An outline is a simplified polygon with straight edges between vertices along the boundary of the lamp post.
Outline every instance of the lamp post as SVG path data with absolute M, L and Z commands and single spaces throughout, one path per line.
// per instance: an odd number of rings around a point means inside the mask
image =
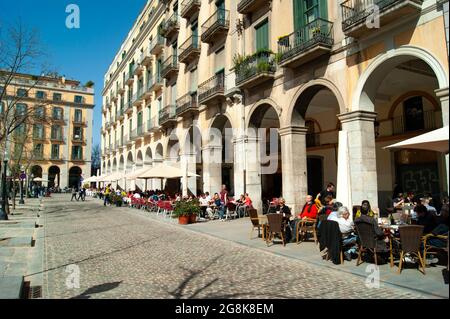
M 8 217 L 6 211 L 6 207 L 8 200 L 7 196 L 6 181 L 7 168 L 9 157 L 9 151 L 7 146 L 6 146 L 3 160 L 3 164 L 2 169 L 3 169 L 2 178 L 2 198 L 0 210 L 0 220 L 8 220 Z

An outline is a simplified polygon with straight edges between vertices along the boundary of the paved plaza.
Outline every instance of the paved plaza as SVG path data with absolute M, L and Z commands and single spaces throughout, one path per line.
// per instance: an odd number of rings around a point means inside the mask
M 104 207 L 99 200 L 89 199 L 85 202 L 70 202 L 68 195 L 53 195 L 52 199 L 46 199 L 41 220 L 44 225 L 43 237 L 45 241 L 43 279 L 43 298 L 50 298 L 336 298 L 389 298 L 400 299 L 437 297 L 383 283 L 379 288 L 367 288 L 364 277 L 297 259 L 279 255 L 213 236 L 197 229 L 203 227 L 218 229 L 237 226 L 246 220 L 223 223 L 206 223 L 184 228 L 173 222 L 134 209 L 110 207 Z M 79 269 L 79 289 L 73 280 Z M 272 246 L 273 250 L 282 250 L 283 246 Z M 249 228 L 244 232 L 247 239 Z

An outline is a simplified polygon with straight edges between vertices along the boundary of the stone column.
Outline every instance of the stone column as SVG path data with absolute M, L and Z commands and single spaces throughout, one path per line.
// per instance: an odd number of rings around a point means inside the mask
M 446 89 L 440 89 L 435 91 L 436 95 L 440 100 L 441 104 L 441 108 L 443 120 L 443 126 L 449 126 L 449 88 L 444 88 Z M 449 185 L 450 187 L 449 180 L 449 154 L 446 154 L 445 157 L 446 169 L 445 173 L 446 179 L 446 184 L 445 188 L 447 192 L 448 195 L 449 191 Z
M 282 174 L 283 196 L 286 200 L 286 204 L 291 208 L 293 214 L 299 211 L 304 203 L 308 190 L 307 165 L 306 136 L 308 129 L 305 127 L 300 127 L 290 126 L 278 130 L 281 137 Z M 310 194 L 313 196 L 316 194 Z
M 244 194 L 245 190 L 245 137 L 234 138 L 233 144 L 234 142 L 234 184 L 235 198 L 238 198 L 242 194 Z
M 263 210 L 262 201 L 261 170 L 260 159 L 260 152 L 259 141 L 258 137 L 251 136 L 253 137 L 246 137 L 245 144 L 245 153 L 246 167 L 246 187 L 245 192 L 250 194 L 249 195 L 252 200 L 254 208 L 257 209 L 259 214 L 262 214 Z
M 163 181 L 160 179 L 152 179 L 148 181 L 149 185 L 149 188 L 150 186 L 152 190 L 157 190 L 155 189 L 162 190 L 163 188 Z M 153 167 L 155 167 L 163 163 L 163 160 L 161 159 L 153 159 Z
M 188 153 L 181 155 L 181 168 L 185 175 L 182 179 L 182 192 L 183 196 L 187 196 L 191 193 L 197 196 L 197 181 L 196 177 L 188 177 L 186 172 L 196 173 L 196 153 Z
M 363 200 L 369 200 L 373 208 L 379 208 L 378 197 L 376 160 L 375 133 L 374 124 L 377 114 L 372 112 L 364 111 L 356 111 L 338 115 L 342 125 L 342 130 L 347 133 L 348 143 L 348 161 L 350 169 L 350 186 L 352 205 L 360 205 Z
M 222 159 L 221 148 L 220 146 L 207 146 L 202 149 L 203 153 L 203 190 L 205 192 L 209 192 L 211 196 L 215 193 L 220 191 L 222 182 L 221 159 Z

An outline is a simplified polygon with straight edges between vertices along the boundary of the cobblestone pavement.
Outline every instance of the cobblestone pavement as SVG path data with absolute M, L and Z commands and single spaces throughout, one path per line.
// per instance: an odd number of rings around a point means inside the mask
M 70 202 L 68 195 L 55 195 L 53 199 L 47 201 L 45 209 L 45 241 L 44 298 L 213 298 L 415 298 L 428 297 L 413 292 L 390 286 L 368 289 L 365 285 L 365 278 L 315 266 L 305 262 L 275 255 L 190 231 L 174 225 L 167 224 L 141 216 L 131 209 L 104 207 L 98 200 L 90 199 L 86 202 Z M 66 281 L 75 268 L 68 265 L 77 265 L 80 271 L 80 288 L 67 288 Z

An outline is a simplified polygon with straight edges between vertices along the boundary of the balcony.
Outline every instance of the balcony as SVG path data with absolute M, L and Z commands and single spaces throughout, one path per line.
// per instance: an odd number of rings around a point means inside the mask
M 184 0 L 181 4 L 181 17 L 186 19 L 190 19 L 195 13 L 199 11 L 201 3 L 201 1 L 199 0 Z
M 376 4 L 379 14 L 380 27 L 382 27 L 392 22 L 419 14 L 421 11 L 423 0 L 347 0 L 341 4 L 342 16 L 342 28 L 345 35 L 357 38 L 372 31 L 376 32 L 379 28 L 369 28 L 366 22 L 368 18 L 372 20 L 371 16 L 374 15 L 374 8 Z
M 86 144 L 87 142 L 88 141 L 84 138 L 77 135 L 73 136 L 72 137 L 72 143 L 75 144 Z
M 51 119 L 54 124 L 56 124 L 65 125 L 66 123 L 66 122 L 62 116 L 53 116 Z
M 266 52 L 262 52 L 245 58 L 245 60 L 241 63 L 235 67 L 236 71 L 236 86 L 242 89 L 247 89 L 255 86 L 267 81 L 273 80 L 275 75 L 276 67 L 274 60 L 273 54 Z
M 179 32 L 179 19 L 177 13 L 173 13 L 171 17 L 165 22 L 163 26 L 160 30 L 161 35 L 167 39 L 170 39 Z
M 125 78 L 126 80 L 126 84 L 130 86 L 131 85 L 133 84 L 134 80 L 134 71 L 135 67 L 133 65 L 131 68 L 130 66 L 130 71 L 126 74 Z
M 72 154 L 71 160 L 77 162 L 83 162 L 85 161 L 83 157 L 81 156 L 83 155 L 77 154 Z
M 132 113 L 133 111 L 133 105 L 132 101 L 128 101 L 126 104 L 126 108 L 124 113 L 127 114 Z
M 220 39 L 228 33 L 230 21 L 229 20 L 230 13 L 228 10 L 218 9 L 202 26 L 202 34 L 201 38 L 202 42 L 211 44 Z
M 198 109 L 197 94 L 196 92 L 192 93 L 191 92 L 178 99 L 177 101 L 176 112 L 176 116 L 183 116 L 184 114 L 197 113 L 198 113 Z
M 436 129 L 437 129 L 436 118 L 435 111 L 424 111 L 423 114 L 423 121 L 418 121 L 413 123 L 405 121 L 405 118 L 402 116 L 396 117 L 392 119 L 392 135 L 401 135 L 406 133 L 426 131 L 430 131 Z
M 153 96 L 153 92 L 152 92 L 151 88 L 153 84 L 153 78 L 148 77 L 150 78 L 147 79 L 147 83 L 146 85 L 144 90 L 143 88 L 143 94 L 142 96 L 145 101 L 147 101 L 151 100 L 152 96 Z
M 116 102 L 118 98 L 118 96 L 116 92 L 117 91 L 112 91 L 111 96 L 111 100 L 112 102 Z
M 117 111 L 117 120 L 120 121 L 124 119 L 124 110 L 125 109 L 121 108 Z
M 160 127 L 159 122 L 159 118 L 160 117 L 156 116 L 147 122 L 147 131 L 150 132 L 155 132 L 159 131 Z
M 125 93 L 125 85 L 124 87 L 123 83 L 118 83 L 117 88 L 117 92 L 118 94 L 122 94 Z
M 259 8 L 267 4 L 267 1 L 265 0 L 240 0 L 238 4 L 237 11 L 241 14 L 247 14 L 251 13 L 255 11 Z
M 144 70 L 144 66 L 139 63 L 138 62 L 134 68 L 133 73 L 133 75 L 139 76 L 138 77 L 142 74 Z
M 151 54 L 155 55 L 155 56 L 163 52 L 165 41 L 163 36 L 162 36 L 158 33 L 156 37 L 152 40 L 150 47 L 150 50 Z
M 189 64 L 200 56 L 200 48 L 199 37 L 197 36 L 190 36 L 180 47 L 180 51 L 179 58 L 178 58 L 181 63 Z
M 170 79 L 172 76 L 176 76 L 178 74 L 179 68 L 178 60 L 177 56 L 173 55 L 172 55 L 164 61 L 162 65 L 161 76 L 166 79 Z
M 167 106 L 159 112 L 159 124 L 162 126 L 173 124 L 175 124 L 177 122 L 176 117 L 176 106 L 174 105 L 170 105 L 168 106 Z
M 131 131 L 130 136 L 131 140 L 134 141 L 135 141 L 140 138 L 143 134 L 143 127 L 141 126 Z
M 329 54 L 334 43 L 333 36 L 333 23 L 319 18 L 291 34 L 283 38 L 278 42 L 279 64 L 280 66 L 293 68 L 299 66 L 317 58 L 325 54 Z
M 150 89 L 152 92 L 156 92 L 160 90 L 161 90 L 164 85 L 164 81 L 160 75 L 155 75 L 157 76 L 152 77 L 151 82 L 150 81 L 148 85 L 149 85 Z
M 142 52 L 139 60 L 139 64 L 143 66 L 147 66 L 151 64 L 153 60 L 152 53 L 151 55 L 150 48 L 148 48 Z
M 214 101 L 220 100 L 224 100 L 225 98 L 224 94 L 225 90 L 225 77 L 223 72 L 217 74 L 208 80 L 199 85 L 198 89 L 199 93 L 198 100 L 199 104 L 207 104 Z
M 130 134 L 125 136 L 125 144 L 129 146 L 133 144 L 132 133 L 131 131 Z
M 132 102 L 133 100 L 132 105 L 134 106 L 138 106 L 144 101 L 143 96 L 143 89 L 141 88 L 133 95 Z

